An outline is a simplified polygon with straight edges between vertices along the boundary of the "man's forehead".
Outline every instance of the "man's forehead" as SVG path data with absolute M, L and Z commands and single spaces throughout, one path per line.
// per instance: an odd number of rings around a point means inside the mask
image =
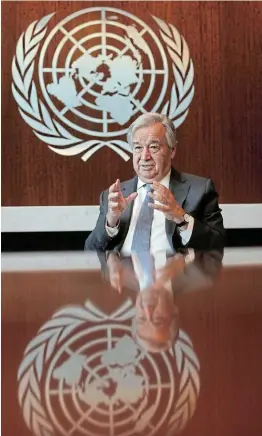
M 142 142 L 150 143 L 154 142 L 155 143 L 159 143 L 161 142 L 160 138 L 154 135 L 143 135 L 135 137 L 134 135 L 133 143 L 144 143 Z
M 133 140 L 146 140 L 144 139 L 158 140 L 162 139 L 165 135 L 165 127 L 160 123 L 156 123 L 156 124 L 149 126 L 141 127 L 136 130 L 133 137 Z

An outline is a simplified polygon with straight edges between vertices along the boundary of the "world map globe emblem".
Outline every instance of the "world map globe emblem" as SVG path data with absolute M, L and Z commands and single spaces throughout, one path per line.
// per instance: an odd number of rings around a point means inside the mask
M 108 7 L 95 7 L 78 11 L 67 17 L 55 26 L 45 40 L 39 58 L 39 81 L 45 100 L 52 111 L 61 121 L 82 134 L 103 137 L 115 137 L 125 134 L 129 123 L 134 117 L 147 112 L 156 112 L 160 109 L 166 94 L 168 86 L 168 63 L 165 51 L 159 38 L 153 30 L 139 18 L 125 11 Z

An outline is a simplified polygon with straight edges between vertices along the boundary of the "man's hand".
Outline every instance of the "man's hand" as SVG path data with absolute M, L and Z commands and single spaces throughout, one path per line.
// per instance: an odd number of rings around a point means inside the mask
M 113 253 L 109 253 L 107 261 L 109 276 L 110 285 L 115 289 L 121 294 L 122 293 L 123 281 L 123 268 L 120 260 L 117 254 L 112 252 Z
M 186 265 L 185 260 L 185 256 L 181 253 L 176 253 L 172 258 L 168 259 L 164 267 L 159 270 L 158 273 L 158 278 L 156 282 L 158 284 L 163 284 L 167 282 L 169 280 L 171 280 L 177 277 L 184 272 L 185 266 Z
M 154 181 L 151 186 L 154 192 L 149 194 L 152 198 L 160 203 L 160 204 L 153 203 L 149 203 L 149 206 L 157 210 L 162 211 L 167 219 L 175 222 L 178 224 L 183 221 L 184 211 L 179 204 L 178 204 L 170 190 L 165 187 L 158 182 Z
M 120 181 L 118 178 L 115 183 L 110 186 L 109 190 L 108 201 L 108 205 L 107 222 L 110 228 L 116 227 L 122 213 L 126 210 L 128 206 L 137 196 L 137 192 L 131 193 L 128 197 L 124 198 L 121 192 L 120 187 Z

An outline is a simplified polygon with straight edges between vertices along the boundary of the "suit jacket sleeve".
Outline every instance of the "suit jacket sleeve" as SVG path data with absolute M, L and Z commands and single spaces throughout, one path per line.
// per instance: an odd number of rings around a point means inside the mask
M 100 205 L 99 216 L 95 228 L 88 237 L 85 242 L 85 250 L 93 250 L 104 251 L 113 249 L 115 244 L 114 238 L 111 238 L 106 231 L 105 226 L 106 222 L 107 206 L 108 191 L 107 193 L 106 191 L 101 193 L 100 198 Z
M 224 245 L 225 229 L 224 231 L 223 220 L 218 203 L 218 194 L 216 191 L 213 181 L 208 178 L 204 194 L 195 212 L 191 212 L 194 217 L 194 225 L 192 234 L 187 246 L 192 248 L 201 250 L 210 249 L 221 247 Z

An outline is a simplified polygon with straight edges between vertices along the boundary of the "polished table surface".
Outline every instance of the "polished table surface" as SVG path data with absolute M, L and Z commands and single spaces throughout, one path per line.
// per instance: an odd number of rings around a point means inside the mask
M 138 255 L 123 259 L 115 253 L 23 253 L 2 255 L 2 432 L 3 436 L 56 435 L 122 436 L 145 435 L 171 436 L 176 434 L 210 436 L 262 436 L 262 375 L 262 250 L 258 248 L 205 253 L 179 253 L 172 257 L 158 256 L 141 260 Z

